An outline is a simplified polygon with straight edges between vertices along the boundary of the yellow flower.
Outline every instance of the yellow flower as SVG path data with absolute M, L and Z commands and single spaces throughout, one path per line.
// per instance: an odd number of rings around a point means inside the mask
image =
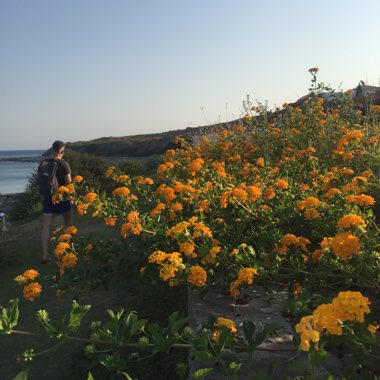
M 259 166 L 263 167 L 264 165 L 264 158 L 261 157 L 256 160 L 256 165 Z
M 130 192 L 129 188 L 125 187 L 120 187 L 113 190 L 112 195 L 116 197 L 127 197 L 130 193 Z
M 125 174 L 121 175 L 119 175 L 116 179 L 116 181 L 120 182 L 125 181 L 127 181 L 129 178 L 129 176 Z
M 195 247 L 194 243 L 190 242 L 186 242 L 182 243 L 178 242 L 180 252 L 185 254 L 185 255 L 193 257 L 193 258 L 198 256 L 196 255 L 198 254 L 194 253 L 195 249 Z
M 33 269 L 32 269 L 25 271 L 22 276 L 25 280 L 26 281 L 30 280 L 34 280 L 35 278 L 39 276 L 39 272 Z
M 253 277 L 258 274 L 256 270 L 251 268 L 242 268 L 238 273 L 238 278 L 230 284 L 230 294 L 236 299 L 239 297 L 240 293 L 240 286 L 244 283 L 249 284 L 249 285 L 253 284 Z
M 77 265 L 78 257 L 73 253 L 69 253 L 65 255 L 64 255 L 62 259 L 60 271 L 61 274 L 65 273 L 64 272 L 65 268 L 71 268 Z
M 54 252 L 55 256 L 59 259 L 70 247 L 70 244 L 65 242 L 60 242 L 54 250 Z
M 36 297 L 40 295 L 42 287 L 41 286 L 38 282 L 34 282 L 25 286 L 23 290 L 23 295 L 25 299 L 29 301 L 33 301 Z
M 70 193 L 73 194 L 75 193 L 75 187 L 73 183 L 71 183 L 67 185 L 68 188 Z
M 85 254 L 87 254 L 92 251 L 94 247 L 93 244 L 89 243 L 85 248 Z
M 275 196 L 276 195 L 275 190 L 273 186 L 269 186 L 266 190 L 266 197 L 269 199 L 273 199 Z
M 313 263 L 317 263 L 319 259 L 323 254 L 323 250 L 321 249 L 316 249 L 318 250 L 314 250 L 312 254 L 312 259 Z
M 121 235 L 125 238 L 131 234 L 138 235 L 143 231 L 143 228 L 141 224 L 141 220 L 140 220 L 138 211 L 132 211 L 128 214 L 127 221 L 127 222 L 122 224 L 121 231 Z
M 193 238 L 212 238 L 212 233 L 210 229 L 202 222 L 199 222 L 194 224 L 194 229 Z
M 335 255 L 345 260 L 351 259 L 353 255 L 360 251 L 360 239 L 348 232 L 338 233 L 331 241 L 331 247 Z
M 212 166 L 216 171 L 219 177 L 227 177 L 227 172 L 226 174 L 224 163 L 218 162 L 216 161 L 212 163 Z
M 223 193 L 220 199 L 220 203 L 223 208 L 226 208 L 228 204 L 228 201 L 231 196 L 231 192 L 227 192 Z
M 309 197 L 304 200 L 299 202 L 297 206 L 298 211 L 299 210 L 302 210 L 306 208 L 307 207 L 315 207 L 317 206 L 321 203 L 318 198 L 314 197 Z
M 66 228 L 65 233 L 68 234 L 75 235 L 79 232 L 78 231 L 77 227 L 73 226 L 70 226 Z
M 73 238 L 72 237 L 70 234 L 64 233 L 66 234 L 61 234 L 58 239 L 58 241 L 69 241 Z
M 207 279 L 207 275 L 205 270 L 200 266 L 193 266 L 190 268 L 190 272 L 187 278 L 187 281 L 198 287 L 203 286 L 206 284 Z
M 298 240 L 296 236 L 288 233 L 289 234 L 285 234 L 281 239 L 281 243 L 285 246 L 288 246 L 292 244 L 295 245 L 297 244 Z
M 154 217 L 155 216 L 160 214 L 166 207 L 167 206 L 163 203 L 158 203 L 156 207 L 150 212 L 150 215 Z
M 88 204 L 83 203 L 79 203 L 77 206 L 77 211 L 79 215 L 83 215 L 87 212 Z
M 83 181 L 83 177 L 79 175 L 78 175 L 74 177 L 73 180 L 75 183 L 81 183 Z
M 346 197 L 346 203 L 351 204 L 351 203 L 356 204 L 360 206 L 372 206 L 376 203 L 375 202 L 374 198 L 365 194 L 361 194 L 356 196 L 352 195 Z
M 300 334 L 301 341 L 300 346 L 303 351 L 309 351 L 310 347 L 310 341 L 316 343 L 319 341 L 320 337 L 319 333 L 316 329 L 314 318 L 313 316 L 307 316 L 302 318 L 301 318 L 300 322 L 296 325 L 296 332 Z
M 251 202 L 255 202 L 256 200 L 262 196 L 262 190 L 255 186 L 248 186 L 247 189 L 249 195 L 249 199 Z
M 148 262 L 151 263 L 161 264 L 166 258 L 167 257 L 167 253 L 160 251 L 154 251 L 148 258 Z
M 328 190 L 325 195 L 326 195 L 326 197 L 330 198 L 330 199 L 335 197 L 335 195 L 340 194 L 342 193 L 340 189 L 334 188 L 332 188 Z
M 231 332 L 231 333 L 236 334 L 237 332 L 237 330 L 234 322 L 230 319 L 226 318 L 218 317 L 216 321 L 215 326 L 217 329 L 221 329 L 224 327 L 228 328 Z
M 55 235 L 61 231 L 61 230 L 65 227 L 61 226 L 57 228 L 51 233 L 54 235 Z
M 98 197 L 98 195 L 96 193 L 91 192 L 87 193 L 84 197 L 84 200 L 87 202 L 94 202 Z
M 359 226 L 359 225 L 366 226 L 366 222 L 359 216 L 354 214 L 349 214 L 344 216 L 337 222 L 337 226 L 343 228 L 348 228 L 353 227 L 355 228 Z
M 378 328 L 377 324 L 369 324 L 368 327 L 368 331 L 373 334 L 376 334 Z
M 202 158 L 198 158 L 190 162 L 188 171 L 190 175 L 195 176 L 202 168 L 202 164 L 203 166 L 204 161 Z
M 110 177 L 116 168 L 115 166 L 111 166 L 106 170 L 105 175 L 106 177 Z
M 337 297 L 334 298 L 332 304 L 335 310 L 337 310 L 338 316 L 341 321 L 357 320 L 362 323 L 364 322 L 364 314 L 370 313 L 369 306 L 370 302 L 368 298 L 363 296 L 360 292 L 356 291 L 347 291 L 343 292 L 340 292 Z
M 285 180 L 281 179 L 277 179 L 275 182 L 276 186 L 281 189 L 287 189 L 288 187 L 288 182 Z
M 182 210 L 183 208 L 182 204 L 179 202 L 175 202 L 171 204 L 170 209 L 175 212 Z
M 116 217 L 105 217 L 104 220 L 106 225 L 111 226 L 115 226 L 117 219 Z
M 207 213 L 209 210 L 209 201 L 207 200 L 202 200 L 199 204 L 199 209 L 197 211 L 201 213 Z
M 302 183 L 298 186 L 301 191 L 305 191 L 309 190 L 310 186 L 307 184 Z
M 52 195 L 52 202 L 55 204 L 59 203 L 64 200 L 63 194 L 59 193 L 56 193 Z
M 221 247 L 217 246 L 213 246 L 215 247 L 211 248 L 209 254 L 206 255 L 202 260 L 202 264 L 215 264 L 217 259 L 217 254 L 221 251 Z
M 310 209 L 306 209 L 304 213 L 305 218 L 311 220 L 318 219 L 320 216 L 320 214 L 317 209 L 313 208 L 308 208 Z
M 69 193 L 70 191 L 70 189 L 66 186 L 59 186 L 57 190 L 60 193 Z
M 244 202 L 245 201 L 247 200 L 247 193 L 244 189 L 240 188 L 236 188 L 232 190 L 232 196 L 233 196 L 237 199 Z

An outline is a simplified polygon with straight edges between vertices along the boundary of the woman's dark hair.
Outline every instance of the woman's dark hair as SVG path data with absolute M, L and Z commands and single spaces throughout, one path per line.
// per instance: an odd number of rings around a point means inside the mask
M 52 145 L 53 149 L 57 154 L 65 145 L 64 142 L 63 142 L 59 140 L 55 141 Z

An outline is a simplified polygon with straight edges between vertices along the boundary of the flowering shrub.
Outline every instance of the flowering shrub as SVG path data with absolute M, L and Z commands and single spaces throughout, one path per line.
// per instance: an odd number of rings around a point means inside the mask
M 379 197 L 379 154 L 378 145 L 380 125 L 376 106 L 367 116 L 355 110 L 349 94 L 341 94 L 329 105 L 317 94 L 320 88 L 316 82 L 316 68 L 312 68 L 312 95 L 301 108 L 285 105 L 276 111 L 256 118 L 247 117 L 242 125 L 201 138 L 199 145 L 193 146 L 178 138 L 179 148 L 167 151 L 154 179 L 123 172 L 115 166 L 109 167 L 104 174 L 114 185 L 109 192 L 102 192 L 88 186 L 84 177 L 76 176 L 71 189 L 59 189 L 56 200 L 69 199 L 76 204 L 79 215 L 88 213 L 103 220 L 106 225 L 118 229 L 123 240 L 144 237 L 145 250 L 139 253 L 145 261 L 140 271 L 143 278 L 154 282 L 158 279 L 172 287 L 188 284 L 198 289 L 214 283 L 222 284 L 234 298 L 239 298 L 244 287 L 275 281 L 292 290 L 289 309 L 299 321 L 295 331 L 300 334 L 300 350 L 316 352 L 320 341 L 329 335 L 342 335 L 347 323 L 362 323 L 369 312 L 369 300 L 360 292 L 379 292 L 380 258 L 375 210 Z M 100 266 L 109 261 L 123 260 L 113 251 L 75 241 L 72 227 L 58 236 L 55 252 L 61 274 L 56 283 L 64 290 L 65 278 L 75 272 L 70 287 L 75 289 L 75 282 L 84 266 Z M 224 331 L 228 330 L 224 338 L 232 341 L 237 330 L 233 323 L 220 318 L 208 327 L 214 344 L 220 344 Z M 24 292 L 26 299 L 31 300 L 42 290 L 32 282 Z M 321 303 L 321 297 L 335 297 L 331 303 Z M 311 307 L 315 308 L 313 315 L 301 316 Z M 304 291 L 311 296 L 302 305 Z M 367 323 L 371 335 L 377 329 Z

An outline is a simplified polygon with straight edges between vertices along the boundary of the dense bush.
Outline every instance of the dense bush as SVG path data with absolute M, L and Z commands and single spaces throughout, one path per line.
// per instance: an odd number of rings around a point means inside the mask
M 126 173 L 127 175 L 132 176 L 142 175 L 146 173 L 146 169 L 144 164 L 140 162 L 131 160 L 125 160 L 118 163 L 118 166 L 122 172 Z
M 366 116 L 356 109 L 349 94 L 338 94 L 333 105 L 326 104 L 319 92 L 325 88 L 315 82 L 317 69 L 310 69 L 313 76 L 311 96 L 301 107 L 284 106 L 272 113 L 259 106 L 260 118 L 247 115 L 244 124 L 202 139 L 196 147 L 180 139 L 181 148 L 168 150 L 157 170 L 157 179 L 130 175 L 113 166 L 106 170 L 105 176 L 114 182 L 113 192 L 101 192 L 78 177 L 73 189 L 59 188 L 56 200 L 71 198 L 77 205 L 78 213 L 103 219 L 105 224 L 119 229 L 122 240 L 117 250 L 108 244 L 92 244 L 77 237 L 78 230 L 73 227 L 57 231 L 55 253 L 60 271 L 53 280 L 60 295 L 81 289 L 87 281 L 92 287 L 114 268 L 124 268 L 127 255 L 136 254 L 144 263 L 140 269 L 142 278 L 154 286 L 159 282 L 172 287 L 189 286 L 197 290 L 219 283 L 238 301 L 245 288 L 258 284 L 269 286 L 272 282 L 289 290 L 289 299 L 284 307 L 294 322 L 294 343 L 300 350 L 308 353 L 313 370 L 336 348 L 355 359 L 347 370 L 353 375 L 364 366 L 371 380 L 378 369 L 374 348 L 378 345 L 376 303 L 374 314 L 370 300 L 379 294 L 380 265 L 379 236 L 374 210 L 379 191 L 379 157 L 380 107 L 374 105 Z M 166 327 L 152 326 L 134 316 L 123 317 L 111 314 L 111 322 L 95 322 L 93 339 L 112 342 L 106 367 L 114 377 L 122 376 L 127 367 L 127 357 L 123 357 L 122 348 L 125 344 L 150 346 L 153 354 L 184 344 L 193 348 L 199 360 L 218 361 L 231 379 L 242 365 L 232 362 L 225 350 L 245 350 L 252 354 L 262 342 L 266 334 L 276 330 L 274 326 L 258 331 L 252 322 L 245 321 L 241 328 L 222 316 L 213 316 L 196 332 L 181 330 L 185 323 L 174 314 Z M 41 293 L 41 286 L 35 279 L 39 273 L 26 271 L 18 280 L 24 287 L 24 297 L 30 302 Z M 129 245 L 131 236 L 144 237 L 135 249 Z

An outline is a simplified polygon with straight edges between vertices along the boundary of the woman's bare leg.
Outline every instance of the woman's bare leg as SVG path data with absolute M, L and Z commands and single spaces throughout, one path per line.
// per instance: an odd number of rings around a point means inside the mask
M 62 214 L 64 222 L 64 224 L 66 228 L 73 225 L 73 221 L 72 212 L 71 210 L 67 212 L 63 214 Z
M 43 214 L 43 218 L 42 239 L 42 260 L 48 260 L 49 256 L 48 247 L 49 240 L 51 227 L 53 223 L 54 218 L 54 214 Z

